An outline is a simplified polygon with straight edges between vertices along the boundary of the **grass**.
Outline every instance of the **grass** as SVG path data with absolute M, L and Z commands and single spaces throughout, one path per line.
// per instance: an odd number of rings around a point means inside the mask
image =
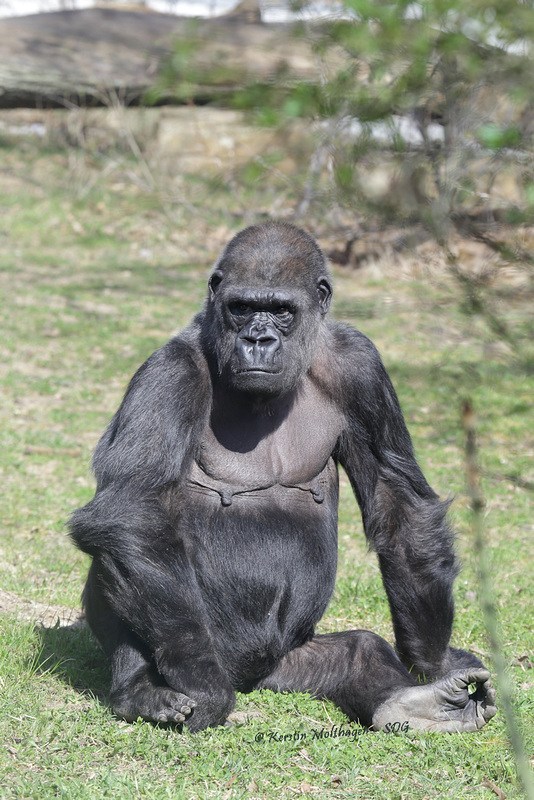
M 193 315 L 203 300 L 206 276 L 218 249 L 242 223 L 244 202 L 224 211 L 223 189 L 199 211 L 148 194 L 131 176 L 137 166 L 124 159 L 106 173 L 97 157 L 80 151 L 46 150 L 28 140 L 15 146 L 6 139 L 0 151 L 0 240 L 3 244 L 0 266 L 0 388 L 0 453 L 1 494 L 0 585 L 22 601 L 77 608 L 88 563 L 68 542 L 64 526 L 70 512 L 91 498 L 94 486 L 88 468 L 91 451 L 137 366 Z M 98 647 L 85 629 L 36 626 L 12 610 L 0 615 L 1 641 L 0 798 L 232 798 L 353 797 L 422 800 L 450 795 L 465 798 L 520 797 L 514 762 L 501 716 L 475 735 L 369 734 L 349 723 L 333 705 L 300 695 L 240 694 L 234 726 L 193 735 L 142 723 L 130 725 L 117 721 L 106 706 L 107 669 Z M 532 545 L 534 531 L 533 494 L 523 486 L 534 483 L 533 379 L 504 345 L 494 340 L 483 319 L 466 313 L 458 287 L 443 274 L 410 272 L 390 264 L 337 273 L 335 315 L 362 329 L 377 343 L 398 391 L 419 458 L 430 483 L 444 496 L 455 496 L 452 512 L 463 570 L 456 584 L 455 645 L 474 649 L 489 663 L 479 603 L 468 499 L 465 490 L 461 400 L 469 395 L 478 413 L 486 528 L 506 659 L 514 687 L 514 702 L 530 758 L 534 752 L 534 653 Z M 320 630 L 365 627 L 392 639 L 389 613 L 374 555 L 367 552 L 356 504 L 342 475 L 339 575 L 336 592 Z M 507 290 L 491 298 L 528 347 L 532 329 L 532 292 Z M 264 205 L 260 190 L 245 201 Z

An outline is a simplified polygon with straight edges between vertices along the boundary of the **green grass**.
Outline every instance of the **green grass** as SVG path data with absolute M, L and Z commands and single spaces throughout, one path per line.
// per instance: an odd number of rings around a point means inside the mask
M 198 215 L 160 203 L 127 177 L 135 165 L 125 164 L 106 178 L 101 165 L 79 153 L 47 153 L 27 143 L 23 152 L 11 146 L 0 150 L 0 235 L 3 245 L 0 266 L 0 477 L 0 586 L 27 602 L 78 607 L 88 562 L 68 541 L 64 526 L 70 512 L 91 498 L 90 454 L 136 367 L 201 307 L 209 265 L 221 245 L 242 223 L 242 206 L 222 212 L 222 193 Z M 331 705 L 302 696 L 254 693 L 237 697 L 241 723 L 193 735 L 142 723 L 130 725 L 117 721 L 106 706 L 107 666 L 87 630 L 39 627 L 11 613 L 0 614 L 0 691 L 1 699 L 0 798 L 250 798 L 337 797 L 386 798 L 495 798 L 494 785 L 512 799 L 521 796 L 502 717 L 474 735 L 366 734 Z M 534 749 L 533 493 L 521 486 L 534 482 L 533 379 L 506 347 L 497 344 L 481 318 L 466 314 L 458 288 L 444 277 L 422 280 L 397 273 L 365 270 L 337 274 L 335 315 L 359 327 L 378 344 L 400 397 L 420 461 L 430 482 L 444 496 L 455 496 L 452 512 L 463 570 L 456 584 L 455 645 L 474 648 L 489 663 L 479 602 L 468 502 L 465 491 L 460 402 L 469 395 L 477 409 L 486 521 L 504 651 L 515 688 L 515 706 L 531 757 Z M 391 623 L 375 557 L 367 551 L 356 504 L 342 475 L 339 576 L 335 595 L 320 629 L 369 628 L 392 640 Z M 527 348 L 532 332 L 532 293 L 523 291 L 491 298 Z

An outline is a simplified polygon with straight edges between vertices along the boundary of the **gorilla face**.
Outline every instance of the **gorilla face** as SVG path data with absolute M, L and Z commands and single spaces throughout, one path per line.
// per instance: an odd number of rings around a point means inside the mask
M 321 326 L 329 306 L 332 291 L 323 256 L 314 241 L 288 225 L 274 223 L 267 226 L 246 229 L 231 241 L 209 280 L 210 293 L 205 316 L 208 331 L 206 353 L 215 353 L 215 369 L 220 380 L 231 389 L 258 397 L 270 398 L 288 393 L 295 388 L 310 366 L 316 349 Z M 258 237 L 263 240 L 258 247 Z
M 294 293 L 284 293 L 241 289 L 230 293 L 229 297 L 221 303 L 228 333 L 228 346 L 233 341 L 232 352 L 222 372 L 223 379 L 232 387 L 242 392 L 266 396 L 279 395 L 293 388 L 304 369 L 304 360 L 302 356 L 301 326 L 303 313 L 302 300 Z

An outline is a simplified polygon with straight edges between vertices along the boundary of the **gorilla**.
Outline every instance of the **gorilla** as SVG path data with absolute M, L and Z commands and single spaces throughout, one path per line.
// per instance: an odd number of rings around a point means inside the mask
M 447 732 L 479 730 L 497 711 L 489 673 L 475 656 L 449 646 L 453 617 L 452 585 L 456 572 L 452 535 L 445 521 L 447 507 L 428 485 L 416 461 L 396 395 L 374 346 L 361 332 L 327 318 L 332 290 L 324 255 L 310 235 L 288 224 L 273 222 L 244 229 L 231 240 L 212 271 L 206 304 L 190 325 L 150 357 L 133 376 L 122 403 L 95 450 L 93 465 L 98 487 L 94 499 L 71 516 L 70 529 L 74 542 L 93 558 L 83 596 L 87 619 L 111 664 L 110 704 L 119 718 L 184 724 L 191 732 L 226 723 L 238 690 L 300 691 L 332 700 L 352 719 L 375 729 L 413 728 Z M 373 632 L 356 630 L 319 635 L 314 631 L 332 595 L 336 575 L 337 547 L 338 464 L 345 469 L 361 510 L 366 535 L 378 558 L 394 626 L 395 649 Z

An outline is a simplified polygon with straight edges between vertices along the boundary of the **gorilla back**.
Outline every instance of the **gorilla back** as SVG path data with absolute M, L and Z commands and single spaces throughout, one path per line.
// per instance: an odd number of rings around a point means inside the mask
M 393 388 L 371 342 L 354 329 L 327 320 L 332 289 L 323 254 L 311 237 L 293 226 L 271 223 L 242 230 L 228 245 L 211 274 L 205 308 L 183 332 L 148 359 L 132 379 L 122 403 L 96 449 L 93 465 L 98 484 L 94 499 L 71 517 L 71 533 L 78 546 L 94 557 L 84 594 L 87 619 L 112 664 L 111 704 L 121 718 L 183 723 L 193 731 L 223 723 L 234 704 L 234 692 L 260 688 L 308 691 L 336 702 L 352 719 L 382 728 L 402 713 L 411 726 L 474 731 L 496 712 L 489 676 L 475 656 L 449 647 L 453 610 L 451 588 L 455 573 L 452 539 L 445 522 L 445 509 L 420 473 Z M 364 630 L 318 636 L 313 632 L 333 592 L 337 552 L 338 463 L 346 470 L 361 508 L 366 534 L 377 552 L 393 619 L 398 657 L 385 641 Z M 418 673 L 438 680 L 431 691 L 415 682 Z M 472 681 L 479 684 L 477 696 L 466 693 Z

